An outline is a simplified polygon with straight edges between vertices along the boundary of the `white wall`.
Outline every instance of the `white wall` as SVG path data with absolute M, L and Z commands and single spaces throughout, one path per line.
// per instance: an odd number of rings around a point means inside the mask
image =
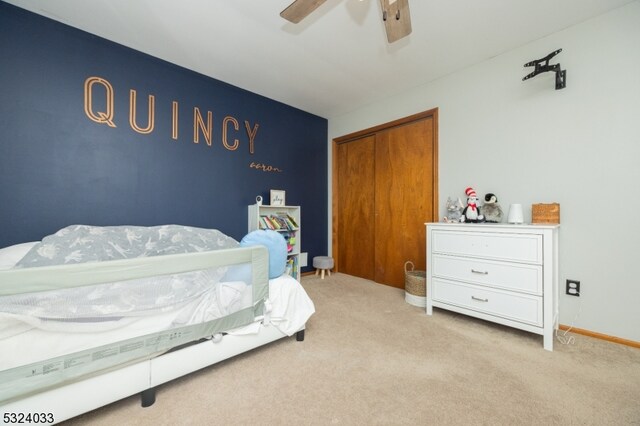
M 329 120 L 330 139 L 432 108 L 439 107 L 439 191 L 442 217 L 447 196 L 459 196 L 464 200 L 464 188 L 473 186 L 482 198 L 488 191 L 496 194 L 507 215 L 509 203 L 522 203 L 525 208 L 525 220 L 530 221 L 530 204 L 542 202 L 560 202 L 561 208 L 560 251 L 560 323 L 640 342 L 640 123 L 640 1 L 626 6 L 410 91 L 351 113 Z M 551 63 L 559 63 L 567 72 L 567 88 L 555 91 L 553 73 L 544 73 L 524 82 L 522 78 L 532 69 L 522 67 L 525 62 L 542 57 L 559 48 L 564 49 Z M 565 279 L 581 280 L 581 296 L 577 298 L 563 294 Z

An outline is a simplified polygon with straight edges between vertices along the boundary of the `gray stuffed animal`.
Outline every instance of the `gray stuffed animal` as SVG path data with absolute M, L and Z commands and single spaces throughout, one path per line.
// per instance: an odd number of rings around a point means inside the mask
M 460 198 L 458 196 L 457 200 L 453 200 L 452 198 L 448 197 L 446 205 L 447 212 L 443 222 L 452 223 L 458 223 L 463 221 L 462 216 L 462 211 L 464 206 Z
M 484 198 L 485 202 L 480 208 L 481 215 L 484 215 L 486 222 L 499 223 L 502 221 L 503 216 L 503 212 L 498 202 L 496 195 L 492 193 L 487 193 Z

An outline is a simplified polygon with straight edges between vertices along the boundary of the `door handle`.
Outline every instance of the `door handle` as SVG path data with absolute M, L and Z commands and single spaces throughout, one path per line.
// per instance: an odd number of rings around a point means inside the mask
M 488 302 L 488 298 L 480 298 L 473 296 L 471 296 L 472 299 L 478 301 L 484 302 Z
M 471 269 L 472 274 L 473 273 L 485 275 L 488 275 L 488 271 L 481 271 L 473 269 Z

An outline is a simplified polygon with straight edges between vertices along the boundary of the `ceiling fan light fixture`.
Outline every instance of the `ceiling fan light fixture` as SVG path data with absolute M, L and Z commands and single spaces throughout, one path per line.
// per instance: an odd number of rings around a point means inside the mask
M 382 12 L 385 29 L 388 43 L 392 43 L 410 34 L 412 32 L 408 0 L 379 0 Z M 295 0 L 285 9 L 280 14 L 281 17 L 295 24 L 300 22 L 324 3 L 327 0 Z M 389 15 L 394 16 L 396 19 L 387 19 Z

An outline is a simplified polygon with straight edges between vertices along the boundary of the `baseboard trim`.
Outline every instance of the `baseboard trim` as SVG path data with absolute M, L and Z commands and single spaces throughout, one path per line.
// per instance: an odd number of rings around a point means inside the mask
M 565 330 L 569 330 L 574 333 L 583 335 L 624 345 L 633 347 L 640 348 L 640 342 L 635 341 L 621 338 L 601 333 L 560 324 L 558 329 Z

